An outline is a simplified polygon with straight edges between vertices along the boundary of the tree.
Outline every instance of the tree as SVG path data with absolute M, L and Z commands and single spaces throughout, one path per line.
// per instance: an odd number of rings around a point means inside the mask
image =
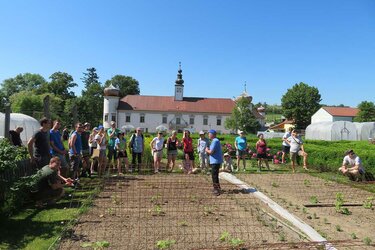
M 81 78 L 82 81 L 85 85 L 85 89 L 87 89 L 93 84 L 99 83 L 99 77 L 96 72 L 96 68 L 92 67 L 87 69 L 87 72 L 83 72 L 84 76 L 84 77 Z M 82 93 L 83 95 L 83 92 Z
M 282 102 L 283 114 L 288 120 L 294 120 L 297 128 L 301 129 L 305 129 L 311 122 L 311 117 L 320 107 L 321 96 L 318 89 L 316 87 L 312 87 L 302 82 L 298 83 L 300 84 L 296 84 L 283 95 L 281 102 Z
M 105 86 L 107 87 L 111 85 L 111 84 L 115 87 L 117 87 L 120 91 L 120 98 L 121 98 L 127 95 L 139 95 L 140 93 L 139 86 L 139 82 L 133 78 L 129 76 L 119 75 L 115 75 L 115 76 L 105 82 Z
M 12 95 L 21 91 L 35 91 L 39 89 L 39 88 L 47 83 L 47 81 L 40 75 L 38 74 L 27 73 L 23 74 L 18 74 L 16 77 L 7 79 L 4 80 L 1 86 L 1 92 L 6 96 L 12 96 Z
M 358 106 L 359 111 L 357 115 L 357 117 L 355 117 L 355 121 L 360 122 L 375 122 L 375 105 L 373 102 L 363 101 Z
M 225 127 L 228 129 L 236 130 L 238 129 L 244 131 L 248 133 L 256 133 L 256 132 L 260 127 L 260 125 L 253 113 L 252 109 L 251 108 L 251 104 L 250 99 L 249 99 L 245 97 L 242 97 L 236 101 L 236 104 L 232 111 L 232 113 L 230 117 L 225 120 Z
M 55 72 L 50 76 L 51 82 L 48 83 L 47 88 L 45 92 L 52 93 L 57 96 L 65 100 L 72 98 L 76 97 L 75 96 L 74 92 L 70 91 L 71 88 L 78 86 L 74 81 L 72 76 L 67 73 L 63 72 Z

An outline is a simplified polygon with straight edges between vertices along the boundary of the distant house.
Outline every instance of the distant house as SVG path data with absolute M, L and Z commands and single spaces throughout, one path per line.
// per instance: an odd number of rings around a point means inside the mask
M 295 127 L 294 121 L 292 120 L 284 120 L 284 121 L 280 123 L 275 125 L 268 128 L 268 130 L 278 132 L 284 132 L 288 131 L 290 127 Z
M 229 133 L 234 131 L 229 130 L 224 127 L 225 120 L 230 117 L 236 101 L 230 98 L 183 97 L 184 83 L 182 76 L 182 71 L 180 66 L 175 83 L 175 96 L 155 96 L 133 95 L 128 95 L 120 99 L 119 94 L 119 90 L 113 87 L 112 85 L 104 90 L 104 99 L 103 124 L 106 129 L 110 126 L 110 121 L 116 121 L 119 128 L 138 127 L 142 128 L 146 132 L 155 132 L 157 127 L 161 125 L 167 129 L 180 131 L 187 129 L 192 132 L 196 132 L 201 130 L 206 131 L 210 129 L 214 129 L 221 133 Z M 264 125 L 265 117 L 254 108 L 252 108 L 254 114 L 261 125 Z M 240 97 L 252 98 L 245 91 Z
M 325 106 L 327 107 L 321 107 L 311 118 L 311 123 L 323 122 L 330 121 L 328 122 L 343 121 L 348 121 L 353 122 L 354 117 L 356 117 L 360 109 L 348 107 L 331 107 Z

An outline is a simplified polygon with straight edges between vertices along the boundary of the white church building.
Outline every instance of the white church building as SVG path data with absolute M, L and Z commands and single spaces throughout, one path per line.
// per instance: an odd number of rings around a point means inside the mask
M 218 133 L 229 133 L 234 131 L 226 129 L 224 125 L 225 120 L 230 116 L 235 104 L 235 100 L 228 98 L 184 97 L 184 81 L 182 77 L 181 65 L 180 65 L 175 83 L 175 91 L 174 96 L 156 96 L 134 95 L 128 95 L 120 99 L 119 94 L 119 90 L 111 85 L 104 90 L 103 126 L 109 129 L 111 121 L 115 121 L 118 128 L 123 128 L 132 129 L 138 127 L 142 128 L 146 132 L 157 132 L 157 127 L 162 126 L 169 130 L 175 130 L 180 131 L 187 129 L 192 132 L 207 131 L 214 128 Z M 262 126 L 264 124 L 264 116 L 255 109 L 252 111 Z M 245 91 L 241 96 L 251 98 Z

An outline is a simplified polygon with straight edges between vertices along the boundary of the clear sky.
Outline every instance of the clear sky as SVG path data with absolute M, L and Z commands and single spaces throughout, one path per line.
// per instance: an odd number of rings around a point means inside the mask
M 254 103 L 261 102 L 280 105 L 282 95 L 295 84 L 302 81 L 319 89 L 323 104 L 356 106 L 362 101 L 375 101 L 375 0 L 316 0 L 312 1 L 290 0 L 147 0 L 121 0 L 115 1 L 79 0 L 50 1 L 0 0 L 0 81 L 27 72 L 40 74 L 47 79 L 55 71 L 63 71 L 72 75 L 79 87 L 74 90 L 79 96 L 83 85 L 80 79 L 87 68 L 95 67 L 102 83 L 117 74 L 132 76 L 139 81 L 142 95 L 173 95 L 179 60 L 182 64 L 185 96 L 232 98 L 242 93 L 246 80 L 248 93 L 253 96 Z

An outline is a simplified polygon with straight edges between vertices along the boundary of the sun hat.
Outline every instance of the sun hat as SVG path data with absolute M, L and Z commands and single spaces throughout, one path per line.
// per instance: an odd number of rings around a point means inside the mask
M 208 131 L 208 133 L 215 134 L 216 134 L 216 130 L 212 129 Z
M 100 125 L 96 128 L 99 130 L 103 129 L 104 128 L 103 125 Z
M 229 153 L 224 153 L 224 157 L 229 156 L 230 156 Z
M 204 135 L 206 133 L 204 131 L 200 131 L 199 134 L 200 135 Z

